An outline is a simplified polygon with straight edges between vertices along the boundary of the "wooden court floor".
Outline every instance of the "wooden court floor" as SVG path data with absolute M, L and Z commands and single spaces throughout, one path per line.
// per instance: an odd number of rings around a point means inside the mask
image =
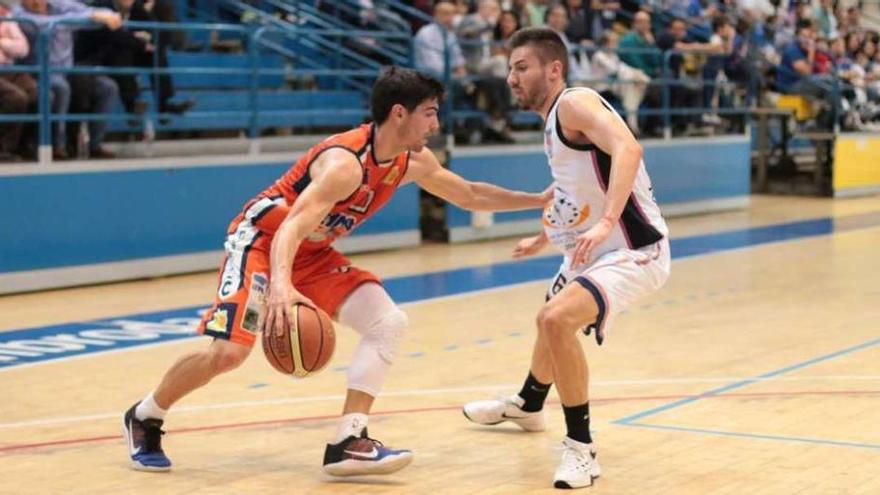
M 880 494 L 880 197 L 840 200 L 758 196 L 747 210 L 671 220 L 672 239 L 822 218 L 847 227 L 824 234 L 676 259 L 668 286 L 621 316 L 603 346 L 582 338 L 590 363 L 593 430 L 604 474 L 585 494 Z M 31 365 L 0 368 L 0 494 L 63 493 L 456 494 L 549 493 L 565 425 L 554 391 L 548 406 L 549 430 L 528 435 L 508 426 L 480 427 L 469 424 L 459 411 L 465 401 L 514 392 L 525 376 L 534 335 L 533 321 L 547 283 L 538 281 L 404 304 L 412 328 L 371 420 L 370 433 L 387 444 L 414 449 L 417 458 L 407 469 L 387 478 L 331 479 L 320 470 L 324 443 L 332 436 L 345 385 L 344 368 L 356 342 L 352 331 L 339 327 L 339 344 L 331 368 L 316 377 L 294 382 L 272 371 L 258 349 L 245 365 L 186 398 L 167 418 L 164 444 L 175 465 L 171 474 L 130 471 L 119 431 L 122 412 L 153 386 L 179 353 L 206 345 L 202 338 Z M 0 332 L 207 304 L 214 290 L 215 273 L 0 297 Z M 458 246 L 434 245 L 404 251 L 354 256 L 356 262 L 387 278 L 506 261 L 513 239 Z

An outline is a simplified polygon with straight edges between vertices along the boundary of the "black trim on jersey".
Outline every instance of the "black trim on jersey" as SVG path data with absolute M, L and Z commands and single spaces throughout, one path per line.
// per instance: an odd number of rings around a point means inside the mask
M 399 188 L 408 170 L 411 156 L 412 152 L 407 150 L 406 159 L 404 163 L 403 169 L 400 173 L 400 176 L 395 185 L 395 188 Z
M 251 224 L 254 225 L 260 221 L 266 214 L 278 206 L 274 201 L 279 198 L 283 198 L 283 196 L 274 196 L 268 197 L 261 198 L 259 199 L 268 199 L 272 202 L 268 206 L 264 208 L 258 213 L 250 220 Z
M 320 155 L 331 149 L 343 149 L 353 154 L 361 167 L 362 175 L 362 179 L 363 181 L 364 167 L 360 159 L 358 154 L 349 147 L 342 145 L 331 145 L 321 150 L 314 155 L 306 166 L 303 176 L 298 179 L 293 185 L 293 189 L 296 194 L 300 194 L 311 182 L 310 169 L 311 165 L 315 162 Z M 338 202 L 341 203 L 348 200 L 356 193 L 358 189 L 355 189 L 345 200 Z
M 263 234 L 263 232 L 257 232 L 252 239 L 248 244 L 243 250 L 242 255 L 242 261 L 239 274 L 240 280 L 238 287 L 236 290 L 240 290 L 243 286 L 245 281 L 245 275 L 246 267 L 248 259 L 248 255 L 250 251 L 255 243 Z
M 621 226 L 632 245 L 631 249 L 638 249 L 655 243 L 663 239 L 663 235 L 648 221 L 636 205 L 634 193 L 630 193 L 621 216 Z M 595 155 L 603 186 L 606 193 L 610 183 L 611 157 L 600 149 L 595 149 Z
M 380 162 L 377 157 L 375 153 L 375 146 L 374 142 L 375 134 L 376 129 L 375 124 L 371 124 L 369 139 L 370 153 L 374 163 L 378 166 L 386 165 L 393 162 L 396 157 L 392 157 L 391 159 L 384 162 Z
M 561 125 L 561 121 L 559 116 L 558 107 L 554 110 L 555 112 L 555 119 L 556 133 L 560 141 L 566 146 L 572 149 L 580 151 L 590 151 L 597 148 L 592 144 L 588 144 L 574 143 L 568 140 L 565 136 Z
M 556 132 L 561 142 L 568 147 L 580 151 L 590 151 L 594 149 L 598 149 L 593 143 L 574 143 L 568 140 L 564 135 L 559 116 L 558 108 L 555 109 L 556 121 Z M 612 107 L 599 95 L 599 100 L 606 109 L 613 113 L 615 112 Z M 557 100 L 559 99 L 564 92 L 557 96 Z M 554 100 L 554 105 L 557 103 Z

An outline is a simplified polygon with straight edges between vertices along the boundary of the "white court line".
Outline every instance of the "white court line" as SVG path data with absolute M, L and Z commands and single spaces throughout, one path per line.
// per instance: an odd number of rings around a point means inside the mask
M 174 412 L 198 412 L 212 410 L 321 402 L 342 401 L 346 395 L 339 394 L 291 398 L 285 398 L 197 405 L 175 407 Z M 381 393 L 382 397 L 438 396 L 468 392 L 498 392 L 517 389 L 521 384 L 495 384 L 479 386 L 391 391 Z M 590 386 L 597 387 L 633 386 L 655 384 L 692 384 L 721 382 L 726 383 L 744 380 L 746 377 L 691 377 L 693 378 L 607 380 L 594 382 Z M 111 413 L 46 418 L 16 422 L 0 423 L 0 429 L 7 429 L 95 421 L 118 418 L 122 412 L 116 411 Z M 873 380 L 880 381 L 880 375 L 825 375 L 823 376 L 786 377 L 770 377 L 761 379 L 747 378 L 756 382 L 773 380 L 791 382 Z

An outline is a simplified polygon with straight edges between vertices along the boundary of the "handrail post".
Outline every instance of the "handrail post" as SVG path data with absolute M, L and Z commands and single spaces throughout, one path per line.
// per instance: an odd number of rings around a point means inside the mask
M 49 34 L 53 31 L 55 27 L 54 23 L 50 23 L 47 29 L 37 29 L 38 47 L 38 61 L 40 68 L 39 76 L 40 80 L 38 87 L 38 110 L 40 115 L 39 126 L 38 161 L 42 164 L 47 164 L 52 162 L 52 151 L 53 147 L 52 138 L 52 121 L 50 117 L 51 112 L 50 95 L 50 77 L 49 62 L 47 52 Z
M 451 66 L 450 68 L 451 58 L 451 54 L 449 53 L 448 34 L 445 28 L 441 26 L 443 41 L 443 55 L 444 59 L 443 70 L 443 83 L 448 96 L 444 102 L 444 112 L 446 116 L 446 121 L 444 127 L 446 130 L 447 138 L 454 135 L 454 120 L 453 116 L 455 92 L 452 87 Z
M 250 66 L 251 64 L 251 68 L 249 94 L 249 104 L 250 108 L 249 129 L 248 135 L 249 141 L 249 155 L 258 155 L 260 152 L 258 117 L 258 88 L 259 66 L 258 59 L 259 55 L 258 42 L 265 31 L 265 26 L 254 30 L 252 26 L 248 31 Z
M 663 82 L 662 91 L 663 126 L 663 131 L 664 139 L 669 140 L 672 136 L 671 118 L 669 108 L 670 110 L 670 98 L 671 100 L 670 89 L 669 72 L 668 63 L 670 58 L 671 52 L 668 51 L 663 54 L 661 69 L 661 74 Z

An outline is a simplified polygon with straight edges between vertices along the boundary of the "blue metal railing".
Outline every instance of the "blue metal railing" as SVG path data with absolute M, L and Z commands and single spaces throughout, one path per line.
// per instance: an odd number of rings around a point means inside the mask
M 84 23 L 60 22 L 40 30 L 35 48 L 37 65 L 0 66 L 0 72 L 21 72 L 33 74 L 43 81 L 48 81 L 51 74 L 145 75 L 154 79 L 160 75 L 223 75 L 247 77 L 247 109 L 239 110 L 192 112 L 188 115 L 194 118 L 219 119 L 247 119 L 246 129 L 249 137 L 256 138 L 266 122 L 282 114 L 321 115 L 322 109 L 260 110 L 260 77 L 271 76 L 310 78 L 324 76 L 351 81 L 351 87 L 367 93 L 381 66 L 377 63 L 356 67 L 328 66 L 325 61 L 309 59 L 291 49 L 285 42 L 306 37 L 322 39 L 331 46 L 337 45 L 327 40 L 370 36 L 411 43 L 411 37 L 404 33 L 302 28 L 293 26 L 209 24 L 187 23 L 180 24 L 127 22 L 125 28 L 151 31 L 154 40 L 159 38 L 159 32 L 167 30 L 202 31 L 216 31 L 240 37 L 246 47 L 247 65 L 242 67 L 159 67 L 158 56 L 154 51 L 153 68 L 78 66 L 66 68 L 49 66 L 48 41 L 58 25 Z M 50 86 L 46 83 L 38 85 L 38 114 L 0 115 L 0 122 L 39 122 L 40 161 L 49 161 L 51 153 L 51 126 L 55 122 L 112 120 L 119 121 L 138 119 L 155 123 L 155 129 L 160 131 L 174 128 L 161 123 L 173 115 L 151 111 L 145 117 L 128 114 L 53 114 L 50 109 Z M 662 93 L 660 108 L 637 110 L 640 116 L 660 115 L 667 136 L 672 123 L 672 116 L 710 112 L 721 115 L 743 113 L 744 109 L 728 108 L 672 108 L 671 88 L 687 83 L 669 73 L 670 58 L 677 53 L 649 50 L 618 50 L 618 53 L 648 52 L 661 57 L 661 76 L 652 79 L 651 84 L 660 86 Z M 264 51 L 281 55 L 296 63 L 296 67 L 263 67 L 259 61 Z M 451 126 L 455 118 L 475 113 L 467 110 L 455 110 L 459 105 L 450 98 L 444 108 L 447 125 Z M 443 80 L 449 89 L 453 80 L 448 50 L 444 49 L 446 64 Z M 839 102 L 842 85 L 836 77 L 831 84 L 835 99 Z M 618 79 L 596 80 L 584 81 L 590 83 L 622 83 L 631 82 Z M 368 114 L 367 109 L 340 109 L 333 112 L 359 112 L 363 117 Z M 714 81 L 699 80 L 700 88 L 714 85 Z M 34 24 L 26 19 L 8 19 L 15 22 Z M 584 54 L 588 55 L 594 50 L 578 47 Z

